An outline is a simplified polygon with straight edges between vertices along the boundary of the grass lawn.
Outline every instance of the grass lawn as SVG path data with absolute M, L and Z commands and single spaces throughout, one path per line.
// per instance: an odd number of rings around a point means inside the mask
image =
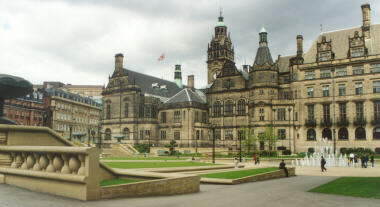
M 139 180 L 127 179 L 120 179 L 116 178 L 118 179 L 105 180 L 100 183 L 100 186 L 104 186 L 115 185 L 128 183 L 139 182 Z
M 103 158 L 100 160 L 185 160 L 188 158 L 179 158 L 179 159 L 176 157 L 112 157 L 108 158 Z
M 267 168 L 262 168 L 247 170 L 243 170 L 224 172 L 217 173 L 205 174 L 201 175 L 201 177 L 210 178 L 230 179 L 235 179 L 253 175 L 269 172 L 275 171 L 279 169 L 276 167 L 269 167 Z
M 105 162 L 106 165 L 112 168 L 132 169 L 137 168 L 157 168 L 176 167 L 188 167 L 199 166 L 203 166 L 216 165 L 214 164 L 209 163 L 193 162 Z
M 357 197 L 372 198 L 380 199 L 380 177 L 343 177 L 335 180 L 326 184 L 320 186 L 309 191 L 310 192 L 334 194 Z

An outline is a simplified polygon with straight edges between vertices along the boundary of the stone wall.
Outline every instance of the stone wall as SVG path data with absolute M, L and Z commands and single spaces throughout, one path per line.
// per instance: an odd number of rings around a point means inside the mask
M 284 170 L 277 170 L 279 171 L 270 172 L 256 175 L 252 176 L 244 177 L 245 178 L 234 179 L 232 182 L 232 184 L 237 184 L 249 182 L 253 182 L 267 180 L 271 179 L 282 178 L 286 176 Z M 288 168 L 288 172 L 289 176 L 295 176 L 295 168 Z
M 100 191 L 101 198 L 132 197 L 141 196 L 153 196 L 172 195 L 190 193 L 195 193 L 200 191 L 200 176 L 182 176 L 184 177 L 171 178 L 155 180 L 145 181 L 134 183 L 117 185 L 102 187 Z

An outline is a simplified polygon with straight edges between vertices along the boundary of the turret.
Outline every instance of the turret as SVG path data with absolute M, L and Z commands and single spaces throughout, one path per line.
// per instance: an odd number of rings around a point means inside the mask
M 179 88 L 183 88 L 182 77 L 181 69 L 181 65 L 180 64 L 176 64 L 175 66 L 174 79 L 175 82 Z
M 123 59 L 124 57 L 122 53 L 119 53 L 115 55 L 115 71 L 121 71 L 123 68 Z

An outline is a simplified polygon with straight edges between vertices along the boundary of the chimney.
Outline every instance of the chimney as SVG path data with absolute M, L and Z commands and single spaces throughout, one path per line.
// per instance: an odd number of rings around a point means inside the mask
M 192 90 L 194 90 L 194 75 L 190 75 L 188 76 L 187 87 L 190 88 Z
M 243 70 L 248 73 L 249 71 L 249 65 L 243 65 Z
M 122 53 L 119 53 L 115 55 L 115 69 L 116 71 L 124 69 L 123 68 L 123 57 L 124 57 Z
M 303 36 L 301 35 L 297 35 L 296 40 L 297 38 L 297 55 L 298 57 L 302 57 L 303 51 Z
M 363 20 L 362 31 L 363 34 L 365 39 L 369 39 L 370 37 L 370 5 L 368 4 L 363 4 L 362 6 L 361 4 Z

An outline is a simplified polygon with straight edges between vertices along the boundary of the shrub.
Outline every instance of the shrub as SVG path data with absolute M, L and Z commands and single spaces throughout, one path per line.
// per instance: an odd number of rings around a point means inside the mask
M 291 155 L 291 151 L 287 149 L 285 150 L 283 150 L 282 154 L 285 155 Z
M 374 151 L 372 149 L 366 148 L 347 148 L 345 149 L 341 149 L 341 153 L 344 154 L 349 155 L 347 154 L 353 153 L 359 157 L 369 155 L 374 154 Z
M 134 148 L 141 153 L 149 153 L 149 145 L 147 144 L 136 144 L 135 143 Z

